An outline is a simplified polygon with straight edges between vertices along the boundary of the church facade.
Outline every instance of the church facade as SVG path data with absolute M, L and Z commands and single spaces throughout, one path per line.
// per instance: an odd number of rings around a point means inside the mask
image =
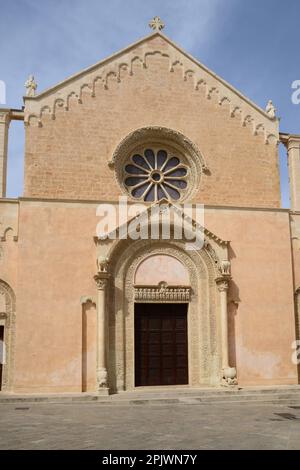
M 281 133 L 272 102 L 263 110 L 180 48 L 161 32 L 162 24 L 157 19 L 151 24 L 154 30 L 150 35 L 99 63 L 38 94 L 33 76 L 26 82 L 27 92 L 22 110 L 0 108 L 0 301 L 1 391 L 5 393 L 65 393 L 94 392 L 104 394 L 137 389 L 141 387 L 178 386 L 201 387 L 290 385 L 300 382 L 295 350 L 300 333 L 300 136 Z M 23 120 L 26 134 L 24 195 L 16 199 L 5 198 L 7 152 L 9 123 L 15 119 Z M 290 178 L 291 209 L 281 208 L 278 142 L 283 142 L 287 149 Z M 120 212 L 120 200 L 127 213 L 118 216 L 108 237 L 98 231 L 103 210 Z M 202 234 L 202 245 L 188 250 L 189 235 L 197 230 Z M 201 223 L 184 210 L 184 204 L 203 209 Z M 165 213 L 172 214 L 168 236 L 162 234 Z M 186 231 L 179 237 L 179 220 L 184 220 Z

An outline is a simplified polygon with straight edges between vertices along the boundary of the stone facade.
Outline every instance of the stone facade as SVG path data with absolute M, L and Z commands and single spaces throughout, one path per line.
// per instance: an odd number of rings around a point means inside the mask
M 243 98 L 172 44 L 158 32 L 149 38 L 58 86 L 33 98 L 27 97 L 25 101 L 26 144 L 25 167 L 25 197 L 35 197 L 98 200 L 116 200 L 121 190 L 115 179 L 113 170 L 107 164 L 121 140 L 136 129 L 153 125 L 160 126 L 181 132 L 199 147 L 206 159 L 208 170 L 193 200 L 208 204 L 238 205 L 257 207 L 280 207 L 280 199 L 277 152 L 278 134 L 278 121 L 273 121 Z M 83 139 L 86 134 L 89 138 Z
M 292 343 L 300 333 L 295 327 L 299 301 L 296 292 L 300 286 L 299 253 L 300 214 L 298 205 L 300 173 L 298 137 L 279 133 L 278 119 L 262 110 L 174 44 L 158 30 L 153 34 L 107 59 L 40 94 L 25 96 L 25 111 L 0 110 L 0 115 L 24 120 L 26 135 L 24 196 L 16 200 L 0 199 L 0 325 L 4 325 L 6 350 L 2 390 L 31 393 L 94 391 L 104 393 L 135 389 L 135 303 L 187 303 L 188 386 L 279 385 L 299 383 L 297 367 L 292 360 Z M 98 204 L 108 202 L 117 205 L 119 197 L 127 194 L 124 184 L 124 169 L 137 149 L 152 145 L 154 149 L 160 145 L 177 155 L 187 172 L 188 191 L 181 193 L 179 201 L 204 203 L 204 247 L 190 252 L 185 249 L 185 240 L 159 238 L 154 240 L 103 240 L 96 236 Z M 287 145 L 292 185 L 292 210 L 281 209 L 277 146 L 280 139 Z M 0 137 L 1 174 L 5 174 L 7 127 Z M 146 212 L 160 203 L 146 203 Z M 173 210 L 172 197 L 163 203 Z M 189 218 L 190 230 L 196 222 Z M 128 204 L 133 207 L 133 197 Z

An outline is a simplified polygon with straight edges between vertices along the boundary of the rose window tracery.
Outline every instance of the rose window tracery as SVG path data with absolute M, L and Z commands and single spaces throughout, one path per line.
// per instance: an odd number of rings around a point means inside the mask
M 127 162 L 124 169 L 124 184 L 128 192 L 133 198 L 149 202 L 165 199 L 174 200 L 181 200 L 188 187 L 188 178 L 189 170 L 188 166 L 184 164 L 180 156 L 161 148 L 156 149 L 151 147 L 133 153 Z

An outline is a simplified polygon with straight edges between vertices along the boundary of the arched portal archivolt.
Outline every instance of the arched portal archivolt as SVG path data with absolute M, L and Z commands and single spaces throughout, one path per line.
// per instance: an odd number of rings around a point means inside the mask
M 5 351 L 2 375 L 2 384 L 1 391 L 8 391 L 12 390 L 13 386 L 14 355 L 15 335 L 16 311 L 16 300 L 14 292 L 6 282 L 0 279 L 0 320 L 2 325 L 4 325 L 4 351 Z
M 218 315 L 219 305 L 219 299 L 215 282 L 216 274 L 216 267 L 208 252 L 204 249 L 197 251 L 185 251 L 183 242 L 176 240 L 169 241 L 155 240 L 142 240 L 134 241 L 125 240 L 119 243 L 110 260 L 112 279 L 109 289 L 108 298 L 114 300 L 108 304 L 109 318 L 109 370 L 110 382 L 113 389 L 124 390 L 134 389 L 134 278 L 137 267 L 149 256 L 165 254 L 176 258 L 187 270 L 189 274 L 191 293 L 188 310 L 189 378 L 189 385 L 217 385 L 220 380 L 220 349 L 219 344 L 220 328 Z

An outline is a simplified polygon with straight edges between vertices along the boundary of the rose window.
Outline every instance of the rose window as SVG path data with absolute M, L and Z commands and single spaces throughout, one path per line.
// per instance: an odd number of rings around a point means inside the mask
M 124 170 L 124 183 L 128 191 L 133 198 L 148 202 L 160 200 L 164 198 L 168 199 L 177 200 L 181 199 L 187 188 L 188 167 L 176 156 L 162 149 L 156 150 L 148 148 L 141 152 L 138 152 L 132 155 Z

